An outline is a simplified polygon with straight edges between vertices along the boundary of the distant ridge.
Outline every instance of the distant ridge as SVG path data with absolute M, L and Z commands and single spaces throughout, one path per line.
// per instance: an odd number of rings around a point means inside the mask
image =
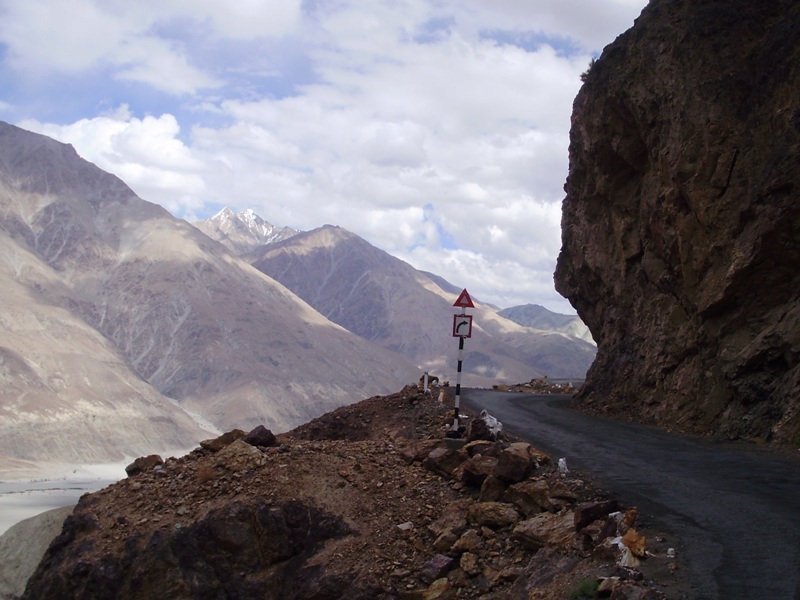
M 565 315 L 553 312 L 540 305 L 532 304 L 526 304 L 505 309 L 498 311 L 499 315 L 526 327 L 543 330 L 558 331 L 574 336 L 594 344 L 593 339 L 589 330 L 579 317 L 574 315 Z

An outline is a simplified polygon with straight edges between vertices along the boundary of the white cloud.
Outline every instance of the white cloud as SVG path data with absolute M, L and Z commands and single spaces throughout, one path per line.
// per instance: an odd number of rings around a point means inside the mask
M 191 155 L 191 151 L 177 137 L 180 131 L 178 123 L 172 115 L 139 119 L 131 116 L 127 107 L 122 106 L 112 114 L 91 119 L 84 119 L 66 126 L 41 123 L 34 120 L 27 120 L 18 124 L 23 128 L 43 134 L 74 146 L 82 157 L 119 176 L 141 197 L 160 203 L 173 213 L 180 214 L 198 209 L 203 205 L 196 198 L 204 194 L 206 187 L 202 175 L 204 165 Z
M 0 40 L 6 47 L 6 65 L 22 80 L 35 71 L 62 74 L 100 72 L 131 87 L 120 101 L 98 96 L 80 118 L 53 125 L 33 114 L 19 125 L 73 144 L 85 158 L 120 176 L 141 196 L 188 218 L 206 216 L 224 204 L 237 209 L 251 208 L 273 223 L 308 229 L 329 223 L 343 226 L 419 268 L 440 274 L 479 298 L 504 306 L 533 301 L 564 312 L 571 309 L 553 290 L 552 274 L 560 244 L 560 206 L 567 169 L 568 132 L 572 101 L 591 56 L 631 24 L 646 0 L 543 0 L 539 3 L 522 0 L 376 0 L 368 3 L 348 1 L 248 0 L 226 4 L 211 0 L 143 0 L 131 4 L 93 0 L 0 1 Z M 156 102 L 164 93 L 183 99 L 166 106 Z M 110 115 L 95 108 L 124 104 Z M 10 108 L 11 95 L 0 101 Z
M 179 0 L 172 3 L 175 12 L 193 16 L 197 20 L 209 19 L 213 24 L 213 28 L 219 35 L 242 40 L 270 36 L 282 36 L 295 30 L 300 24 L 301 0 L 237 0 L 233 2 L 221 2 L 217 0 Z
M 0 20 L 0 41 L 8 47 L 7 60 L 11 66 L 21 71 L 64 71 L 69 72 L 87 68 L 111 54 L 118 45 L 120 40 L 130 34 L 130 26 L 124 21 L 102 10 L 91 0 L 72 0 L 68 2 L 52 2 L 42 1 L 20 2 L 5 0 L 0 5 L 2 16 Z
M 130 80 L 145 84 L 157 90 L 172 94 L 191 94 L 200 89 L 218 87 L 222 84 L 213 77 L 190 65 L 188 59 L 183 51 L 167 41 L 151 38 L 146 38 L 123 44 L 119 49 L 115 58 L 119 68 L 114 77 L 123 80 Z
M 7 63 L 23 75 L 44 76 L 53 72 L 77 72 L 95 69 L 110 69 L 113 77 L 140 82 L 171 94 L 191 94 L 220 84 L 213 74 L 193 65 L 182 43 L 187 31 L 199 30 L 207 35 L 199 43 L 215 38 L 247 40 L 259 37 L 284 36 L 299 25 L 300 0 L 238 0 L 232 3 L 222 3 L 215 0 L 140 0 L 136 2 L 122 3 L 99 0 L 34 0 L 27 2 L 0 0 L 0 40 L 8 49 Z

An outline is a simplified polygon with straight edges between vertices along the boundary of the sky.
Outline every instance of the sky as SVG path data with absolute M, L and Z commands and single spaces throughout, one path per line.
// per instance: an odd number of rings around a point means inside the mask
M 341 226 L 417 268 L 438 274 L 477 299 L 504 307 L 533 303 L 570 315 L 575 311 L 554 289 L 553 273 L 560 246 L 561 205 L 567 171 L 571 105 L 591 59 L 633 24 L 647 0 L 136 0 L 0 0 L 0 119 L 73 145 L 81 156 L 124 180 L 138 195 L 189 221 L 207 218 L 226 206 L 238 211 L 250 208 L 273 225 L 309 230 L 328 224 Z

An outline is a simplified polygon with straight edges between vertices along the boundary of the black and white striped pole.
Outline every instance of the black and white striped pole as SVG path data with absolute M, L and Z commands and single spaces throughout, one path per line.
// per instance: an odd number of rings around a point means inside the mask
M 454 408 L 454 419 L 452 431 L 456 435 L 458 435 L 459 429 L 460 407 L 461 378 L 463 359 L 464 339 L 471 337 L 472 329 L 472 316 L 466 314 L 466 308 L 474 308 L 474 305 L 466 289 L 464 289 L 456 301 L 453 306 L 461 308 L 461 314 L 454 315 L 453 328 L 453 336 L 459 338 L 459 343 L 455 397 Z

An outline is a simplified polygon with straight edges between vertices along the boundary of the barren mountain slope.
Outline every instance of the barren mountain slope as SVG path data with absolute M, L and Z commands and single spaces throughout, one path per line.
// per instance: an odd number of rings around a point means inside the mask
M 584 340 L 593 343 L 591 334 L 586 326 L 578 316 L 560 314 L 550 311 L 542 306 L 533 304 L 524 305 L 511 307 L 497 311 L 499 315 L 523 326 L 536 329 L 561 332 Z
M 208 432 L 202 431 L 191 418 L 140 377 L 107 338 L 70 310 L 71 294 L 57 273 L 31 253 L 13 242 L 0 223 L 0 287 L 2 298 L 0 317 L 0 471 L 12 476 L 16 465 L 27 466 L 17 461 L 102 462 L 118 460 L 159 449 L 164 451 L 190 448 Z
M 283 242 L 262 247 L 247 256 L 256 267 L 285 285 L 330 319 L 359 335 L 405 355 L 425 368 L 449 379 L 455 378 L 457 343 L 452 336 L 453 303 L 457 296 L 447 291 L 420 271 L 376 248 L 358 236 L 339 227 L 327 226 L 299 234 Z M 493 307 L 476 302 L 476 308 L 469 311 L 474 315 L 473 335 L 465 344 L 463 367 L 465 384 L 488 385 L 501 381 L 514 383 L 545 375 L 557 377 L 582 377 L 594 357 L 594 347 L 570 336 L 525 328 L 497 315 Z
M 75 316 L 105 336 L 139 376 L 184 407 L 201 413 L 222 429 L 264 422 L 277 431 L 285 430 L 339 405 L 416 380 L 418 374 L 415 366 L 333 324 L 275 281 L 271 280 L 184 221 L 173 218 L 166 211 L 135 196 L 123 182 L 80 159 L 70 146 L 0 123 L 0 224 L 19 247 L 47 264 L 58 284 L 40 291 L 48 303 Z

